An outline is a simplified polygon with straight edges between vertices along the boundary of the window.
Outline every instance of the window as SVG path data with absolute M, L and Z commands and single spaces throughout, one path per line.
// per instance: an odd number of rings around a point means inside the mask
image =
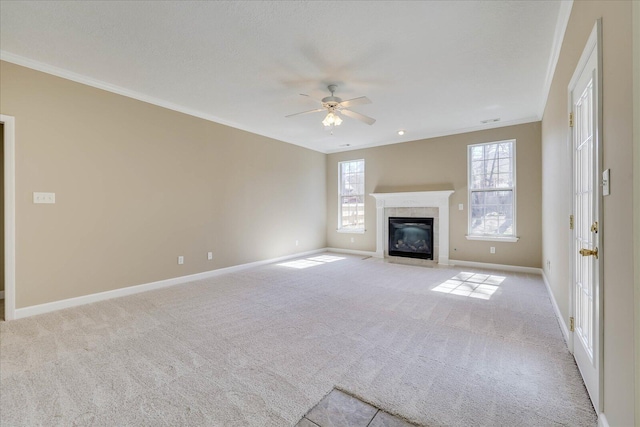
M 364 160 L 355 160 L 349 161 L 339 162 L 339 206 L 338 231 L 345 232 L 364 232 L 364 201 L 365 197 L 364 170 Z
M 515 140 L 509 140 L 468 146 L 468 167 L 469 209 L 468 239 L 517 241 L 515 217 Z

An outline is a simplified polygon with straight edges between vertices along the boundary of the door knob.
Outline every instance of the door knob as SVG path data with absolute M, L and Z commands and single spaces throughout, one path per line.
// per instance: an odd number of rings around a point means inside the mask
M 583 256 L 595 256 L 596 259 L 598 259 L 598 249 L 597 247 L 592 250 L 588 249 L 580 249 L 579 253 Z

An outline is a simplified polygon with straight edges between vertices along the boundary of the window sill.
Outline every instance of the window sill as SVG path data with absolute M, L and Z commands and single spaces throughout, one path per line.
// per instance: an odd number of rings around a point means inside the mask
M 483 236 L 467 235 L 465 236 L 467 240 L 484 241 L 505 242 L 514 243 L 519 241 L 519 237 L 499 237 Z
M 364 229 L 338 229 L 336 230 L 338 233 L 357 234 L 364 234 L 366 230 Z

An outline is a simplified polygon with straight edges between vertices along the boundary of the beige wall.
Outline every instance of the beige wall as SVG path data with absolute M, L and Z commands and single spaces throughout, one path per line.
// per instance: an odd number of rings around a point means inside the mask
M 640 2 L 635 1 L 632 6 L 633 12 L 633 74 L 634 78 L 633 87 L 634 98 L 633 112 L 634 128 L 633 132 L 634 146 L 634 152 L 633 181 L 634 192 L 633 196 L 634 200 L 634 242 L 635 290 L 635 358 L 636 362 L 635 385 L 635 417 L 636 425 L 640 427 Z
M 590 33 L 597 19 L 603 17 L 603 139 L 604 169 L 611 169 L 611 195 L 604 198 L 604 216 L 601 220 L 604 241 L 601 249 L 604 257 L 604 281 L 602 285 L 604 302 L 604 412 L 611 426 L 634 426 L 634 360 L 633 341 L 634 337 L 632 212 L 632 63 L 631 44 L 632 40 L 631 1 L 575 1 L 573 7 L 545 111 L 542 125 L 543 179 L 543 260 L 551 260 L 551 269 L 545 269 L 554 294 L 566 323 L 570 314 L 569 298 L 571 281 L 568 218 L 571 202 L 569 174 L 570 154 L 568 147 L 567 104 L 567 88 Z
M 11 64 L 3 61 L 0 65 L 1 113 L 16 118 L 16 256 L 17 262 L 16 304 L 18 308 L 175 277 L 326 247 L 326 226 L 325 155 L 320 153 L 186 115 Z M 36 205 L 31 202 L 33 191 L 56 192 L 56 205 Z M 177 255 L 185 256 L 185 265 L 177 265 Z M 214 261 L 207 261 L 207 251 L 213 251 Z
M 541 267 L 541 164 L 540 149 L 541 131 L 540 122 L 526 124 L 378 147 L 328 155 L 327 163 L 327 238 L 329 247 L 366 251 L 376 251 L 376 210 L 374 197 L 367 196 L 365 202 L 365 234 L 345 234 L 337 232 L 338 186 L 338 161 L 365 158 L 365 194 L 377 192 L 436 190 L 455 190 L 450 199 L 450 259 L 533 267 Z M 482 241 L 470 241 L 465 238 L 467 231 L 467 145 L 508 139 L 516 139 L 517 185 L 517 234 L 521 237 L 517 243 L 509 243 Z M 458 211 L 458 203 L 464 203 L 464 211 Z M 490 254 L 490 246 L 496 247 L 496 254 Z M 355 243 L 349 241 L 353 236 Z

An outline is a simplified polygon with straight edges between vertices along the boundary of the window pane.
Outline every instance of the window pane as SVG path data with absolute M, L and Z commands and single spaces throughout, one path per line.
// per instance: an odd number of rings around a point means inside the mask
M 339 171 L 340 188 L 339 201 L 339 228 L 344 229 L 360 229 L 364 228 L 364 205 L 365 193 L 364 170 L 364 160 L 356 160 L 352 161 L 340 162 Z
M 484 174 L 484 162 L 483 160 L 477 161 L 474 160 L 472 163 L 472 171 L 471 171 L 473 175 L 480 174 Z
M 483 184 L 482 179 L 483 181 L 484 177 L 483 175 L 477 175 L 472 178 L 472 182 L 470 184 L 472 189 L 479 189 L 483 188 Z
M 472 160 L 479 160 L 483 159 L 484 155 L 484 150 L 482 146 L 474 146 L 472 147 L 471 148 L 471 156 Z
M 474 206 L 471 211 L 471 226 L 472 234 L 484 234 L 484 208 L 480 206 Z
M 513 191 L 487 191 L 480 193 L 472 193 L 471 202 L 471 234 L 488 235 L 500 236 L 513 234 Z
M 508 143 L 501 143 L 499 149 L 499 157 L 502 158 L 508 158 L 512 157 L 511 152 L 512 143 L 510 142 Z
M 514 236 L 514 187 L 515 183 L 514 174 L 514 145 L 513 141 L 496 143 L 480 144 L 469 147 L 469 157 L 468 161 L 470 201 L 469 218 L 469 234 L 481 236 Z
M 498 156 L 498 144 L 487 144 L 485 147 L 485 159 L 488 160 L 492 160 L 497 158 Z
M 499 173 L 504 174 L 511 174 L 511 163 L 510 159 L 500 159 L 499 162 Z
M 479 206 L 484 205 L 485 196 L 485 192 L 472 192 L 471 202 L 473 206 Z
M 490 173 L 484 176 L 482 188 L 494 188 L 496 185 L 496 176 Z
M 507 187 L 511 187 L 512 183 L 511 174 L 507 173 L 508 174 L 499 174 L 497 178 L 497 187 L 503 187 L 501 188 Z

